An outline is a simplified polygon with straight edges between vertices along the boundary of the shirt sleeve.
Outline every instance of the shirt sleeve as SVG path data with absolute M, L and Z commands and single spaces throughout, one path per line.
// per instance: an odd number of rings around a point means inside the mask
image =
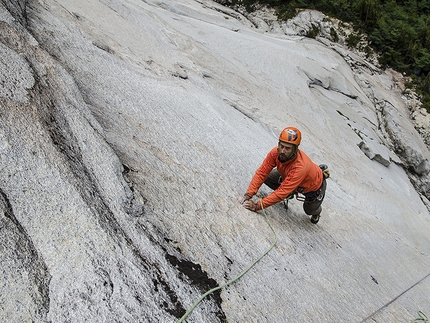
M 273 158 L 277 158 L 276 146 L 269 152 L 259 168 L 256 171 L 247 189 L 246 194 L 251 197 L 255 195 L 258 191 L 261 186 L 267 178 L 272 169 L 276 166 L 276 160 Z M 273 153 L 275 150 L 275 154 Z
M 265 208 L 277 203 L 281 202 L 283 200 L 296 190 L 299 185 L 303 180 L 306 175 L 304 169 L 300 165 L 289 170 L 287 177 L 283 181 L 279 187 L 279 188 L 274 191 L 269 195 L 262 200 L 263 204 Z M 261 209 L 261 203 L 258 203 L 258 209 Z

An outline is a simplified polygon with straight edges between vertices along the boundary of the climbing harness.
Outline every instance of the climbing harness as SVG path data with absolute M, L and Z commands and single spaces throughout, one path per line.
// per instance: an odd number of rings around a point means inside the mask
M 286 209 L 288 209 L 288 201 L 289 199 L 293 199 L 295 197 L 298 201 L 303 202 L 313 202 L 317 200 L 320 201 L 324 198 L 324 194 L 321 194 L 321 187 L 322 187 L 324 183 L 322 183 L 320 188 L 317 190 L 312 192 L 304 193 L 303 192 L 303 188 L 299 188 L 291 193 L 283 202 Z M 330 177 L 330 173 L 327 165 L 325 164 L 320 164 L 319 167 L 322 170 L 323 174 L 323 181 Z M 278 180 L 278 184 L 281 184 L 283 180 L 281 176 L 280 176 Z
M 323 199 L 324 195 L 325 194 L 321 194 L 321 187 L 322 187 L 324 183 L 323 183 L 320 188 L 316 191 L 311 192 L 307 193 L 303 193 L 302 191 L 295 191 L 288 196 L 284 201 L 284 205 L 286 200 L 287 203 L 289 199 L 293 199 L 295 197 L 297 201 L 304 202 L 313 202 L 317 200 L 320 201 Z
M 208 291 L 201 296 L 191 307 L 181 318 L 177 323 L 183 322 L 188 316 L 206 296 L 233 283 L 240 279 L 243 276 L 257 263 L 267 254 L 271 251 L 276 244 L 278 240 L 277 234 L 276 233 L 268 218 L 261 199 L 260 200 L 260 204 L 266 221 L 274 234 L 275 240 L 271 246 L 257 259 L 236 277 L 223 284 Z
M 418 311 L 418 315 L 419 317 L 413 320 L 412 323 L 416 323 L 421 322 L 428 323 L 429 321 L 429 320 L 425 313 L 421 311 Z

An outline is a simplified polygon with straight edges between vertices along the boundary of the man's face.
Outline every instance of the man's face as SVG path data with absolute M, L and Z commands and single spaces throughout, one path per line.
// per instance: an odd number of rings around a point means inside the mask
M 282 162 L 288 161 L 294 152 L 294 145 L 292 144 L 281 141 L 279 141 L 278 144 L 278 160 Z

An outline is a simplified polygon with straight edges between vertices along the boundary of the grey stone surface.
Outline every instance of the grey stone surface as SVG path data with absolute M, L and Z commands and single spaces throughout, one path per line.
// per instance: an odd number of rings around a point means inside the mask
M 37 0 L 0 3 L 0 82 L 0 321 L 5 322 L 176 322 L 202 293 L 238 275 L 268 248 L 275 238 L 262 213 L 250 213 L 238 203 L 256 168 L 276 142 L 279 131 L 287 125 L 296 125 L 303 131 L 303 148 L 316 163 L 327 163 L 331 169 L 323 215 L 318 225 L 311 224 L 299 201 L 291 201 L 288 212 L 279 204 L 266 211 L 279 239 L 276 247 L 239 281 L 202 301 L 186 322 L 362 322 L 406 321 L 415 318 L 418 310 L 430 313 L 430 303 L 427 294 L 429 282 L 430 218 L 428 207 L 428 150 L 408 116 L 408 110 L 389 75 L 338 45 L 286 35 L 266 18 L 264 31 L 242 15 L 213 2 L 76 0 L 72 1 Z M 260 194 L 270 193 L 264 186 Z

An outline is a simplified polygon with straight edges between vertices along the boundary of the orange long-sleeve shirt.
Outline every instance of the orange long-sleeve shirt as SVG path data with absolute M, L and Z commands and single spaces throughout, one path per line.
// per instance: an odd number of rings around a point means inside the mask
M 261 165 L 256 171 L 251 181 L 247 190 L 247 195 L 251 196 L 251 197 L 255 195 L 268 176 L 272 169 L 276 167 L 283 179 L 281 186 L 262 200 L 264 208 L 277 203 L 283 200 L 294 191 L 300 190 L 300 192 L 305 193 L 316 191 L 321 187 L 323 179 L 323 175 L 321 170 L 317 164 L 313 163 L 309 157 L 304 152 L 299 149 L 295 158 L 289 161 L 283 162 L 283 163 L 278 160 L 278 155 L 277 146 L 269 152 Z M 262 209 L 259 201 L 258 205 L 258 209 Z

